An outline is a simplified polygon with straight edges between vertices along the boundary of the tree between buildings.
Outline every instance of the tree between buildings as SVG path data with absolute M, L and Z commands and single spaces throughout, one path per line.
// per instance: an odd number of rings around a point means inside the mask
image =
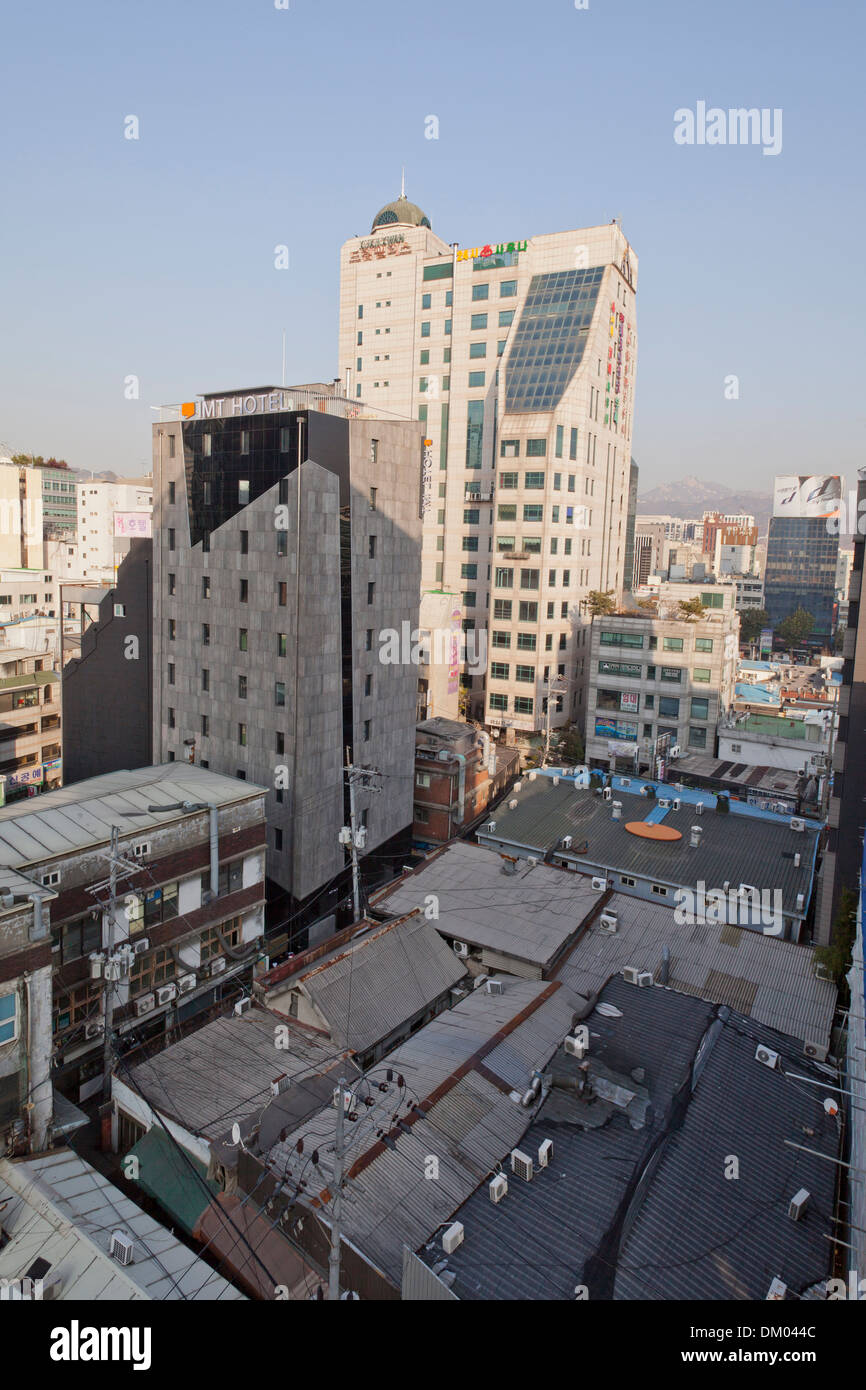
M 555 743 L 556 756 L 561 759 L 564 765 L 582 764 L 584 760 L 584 741 L 580 730 L 577 725 L 572 725 L 559 734 Z
M 748 609 L 740 612 L 740 641 L 744 644 L 750 644 L 758 641 L 762 630 L 770 627 L 769 614 L 763 609 Z
M 814 960 L 833 976 L 841 993 L 846 999 L 839 999 L 842 1003 L 847 1002 L 847 982 L 845 978 L 850 967 L 856 928 L 857 893 L 853 890 L 844 887 L 841 894 L 837 914 L 833 924 L 830 944 L 815 948 Z
M 587 603 L 590 615 L 593 617 L 607 615 L 613 613 L 616 608 L 616 603 L 613 589 L 606 591 L 590 591 L 587 597 Z
M 795 645 L 807 637 L 814 630 L 815 621 L 813 616 L 800 605 L 796 610 L 780 623 L 776 633 L 785 645 Z

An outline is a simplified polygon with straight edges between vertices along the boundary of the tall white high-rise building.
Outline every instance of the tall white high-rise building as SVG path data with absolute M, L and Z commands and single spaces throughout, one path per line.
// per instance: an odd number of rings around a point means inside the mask
M 429 469 L 423 499 L 422 590 L 460 593 L 464 631 L 477 633 L 468 655 L 488 645 L 486 674 L 461 673 L 471 715 L 530 733 L 544 728 L 550 683 L 552 726 L 583 718 L 589 650 L 588 591 L 622 591 L 627 538 L 632 422 L 637 344 L 635 318 L 637 259 L 618 223 L 506 241 L 495 236 L 465 250 L 436 236 L 422 210 L 402 196 L 376 214 L 370 236 L 347 240 L 341 253 L 340 368 L 348 396 L 426 424 Z

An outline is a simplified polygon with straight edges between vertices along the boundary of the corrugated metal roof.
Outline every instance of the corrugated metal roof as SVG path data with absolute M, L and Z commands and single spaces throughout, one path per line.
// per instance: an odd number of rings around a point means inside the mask
M 415 916 L 378 928 L 346 945 L 335 959 L 316 962 L 308 971 L 289 978 L 287 986 L 302 984 L 329 1025 L 332 1038 L 341 1045 L 362 1052 L 426 1009 L 460 980 L 466 973 L 465 967 L 424 916 Z
M 342 1215 L 343 1234 L 399 1287 L 405 1245 L 416 1250 L 452 1214 L 520 1138 L 533 1114 L 510 1097 L 511 1077 L 518 1076 L 517 1059 L 525 1058 L 521 1092 L 528 1086 L 531 1070 L 544 1066 L 571 1026 L 577 1002 L 568 990 L 555 983 L 507 979 L 503 995 L 490 995 L 482 988 L 420 1030 L 375 1068 L 369 1090 L 372 1106 L 358 1105 L 358 1120 L 347 1125 L 348 1156 Z M 330 1105 L 269 1151 L 267 1164 L 291 1183 L 305 1171 L 308 1197 L 328 1189 L 333 1177 L 335 1111 Z M 409 1103 L 433 1102 L 423 1118 L 412 1117 L 408 1132 L 396 1131 L 393 1148 L 381 1146 L 376 1134 L 391 1130 L 397 1114 L 408 1116 Z M 405 1079 L 403 1102 L 392 1084 L 384 1094 L 376 1088 L 387 1067 Z M 437 1158 L 438 1176 L 428 1177 L 427 1159 Z M 311 1176 L 307 1156 L 317 1147 L 318 1163 Z M 296 1155 L 296 1142 L 303 1140 L 303 1155 Z M 504 1043 L 496 1037 L 509 1029 Z M 322 1214 L 327 1222 L 327 1198 Z
M 610 977 L 629 964 L 652 972 L 658 980 L 665 944 L 671 951 L 670 983 L 673 988 L 719 1003 L 737 1004 L 757 1022 L 803 1041 L 828 1045 L 836 1001 L 836 989 L 832 982 L 815 978 L 812 947 L 782 940 L 751 930 L 711 922 L 677 925 L 673 909 L 620 894 L 613 894 L 605 909 L 618 915 L 618 931 L 608 935 L 596 922 L 585 932 L 555 973 L 576 993 L 587 995 L 600 991 Z
M 229 1131 L 232 1124 L 255 1114 L 273 1101 L 271 1083 L 281 1076 L 298 1077 L 298 1086 L 335 1063 L 333 1045 L 301 1030 L 260 1006 L 252 1006 L 245 1014 L 221 1017 L 131 1069 L 132 1090 L 142 1093 L 152 1108 L 177 1121 L 191 1133 L 215 1140 Z M 277 1048 L 276 1028 L 287 1027 L 291 1048 Z M 316 1107 L 322 1102 L 319 1093 L 313 1093 L 312 1104 Z
M 442 935 L 493 950 L 542 967 L 555 957 L 599 899 L 588 878 L 563 872 L 560 868 L 540 864 L 534 867 L 519 863 L 516 874 L 505 874 L 501 855 L 482 846 L 456 841 L 372 900 L 377 911 L 401 914 L 423 907 L 430 893 L 437 899 L 436 928 Z
M 10 1238 L 0 1251 L 0 1278 L 21 1279 L 38 1257 L 51 1265 L 46 1277 L 61 1276 L 61 1300 L 145 1300 L 194 1299 L 230 1301 L 244 1296 L 72 1150 L 64 1149 L 22 1161 L 0 1160 L 0 1200 L 7 1203 L 3 1211 L 3 1226 Z M 134 1241 L 134 1263 L 123 1267 L 109 1255 L 111 1233 L 122 1228 Z
M 834 1197 L 835 1165 L 786 1147 L 787 1138 L 834 1156 L 839 1144 L 839 1123 L 824 1114 L 822 1087 L 798 1081 L 791 1071 L 817 1081 L 823 1072 L 788 1049 L 788 1039 L 732 1012 L 663 988 L 639 989 L 616 977 L 605 990 L 601 1002 L 614 1013 L 594 1011 L 590 1018 L 589 1074 L 618 1076 L 626 1086 L 649 1093 L 641 1128 L 634 1128 L 635 1117 L 595 1097 L 587 1103 L 566 1085 L 581 1064 L 560 1050 L 549 1068 L 560 1077 L 519 1146 L 533 1158 L 544 1139 L 553 1140 L 553 1160 L 527 1183 L 505 1168 L 509 1192 L 494 1206 L 483 1184 L 453 1216 L 465 1225 L 465 1241 L 446 1258 L 437 1239 L 416 1248 L 428 1266 L 442 1261 L 460 1299 L 573 1299 L 578 1285 L 585 1285 L 590 1299 L 763 1299 L 774 1275 L 799 1293 L 828 1273 L 831 1245 L 824 1237 Z M 787 1216 L 788 1202 L 801 1185 L 813 1194 L 805 1220 L 794 1222 Z M 754 1059 L 759 1042 L 782 1053 L 782 1068 L 773 1071 Z M 739 1179 L 726 1178 L 732 1153 L 739 1158 Z
M 184 815 L 184 811 L 148 813 L 148 805 L 162 806 L 185 801 L 223 806 L 264 795 L 266 789 L 198 767 L 175 762 L 156 766 L 114 772 L 42 794 L 36 801 L 16 802 L 0 808 L 0 864 L 18 868 L 57 855 L 71 853 L 110 840 L 112 824 L 127 826 L 126 834 L 139 834 L 157 826 L 161 828 Z M 118 822 L 118 817 L 133 811 L 141 814 Z
M 484 827 L 477 833 L 480 843 L 513 845 L 540 855 L 559 845 L 565 834 L 574 837 L 572 850 L 560 852 L 576 865 L 602 866 L 664 884 L 695 886 L 701 879 L 708 889 L 721 889 L 724 881 L 745 882 L 761 890 L 781 890 L 785 915 L 804 916 L 804 909 L 796 907 L 797 894 L 803 894 L 808 906 L 819 831 L 808 824 L 804 831 L 791 830 L 786 818 L 754 811 L 740 803 L 725 815 L 709 809 L 698 819 L 694 805 L 686 799 L 679 810 L 668 809 L 663 824 L 681 832 L 682 839 L 664 843 L 629 834 L 625 825 L 632 820 L 643 821 L 657 802 L 618 788 L 613 795 L 622 802 L 622 819 L 613 820 L 611 805 L 594 792 L 564 780 L 556 787 L 548 776 L 523 784 L 516 808 L 500 807 L 495 814 L 496 831 L 489 835 Z M 690 827 L 697 822 L 703 829 L 699 846 L 690 846 Z M 587 850 L 578 854 L 578 846 L 587 841 Z M 794 854 L 802 856 L 799 867 L 795 866 Z M 676 796 L 676 789 L 667 788 L 665 794 Z

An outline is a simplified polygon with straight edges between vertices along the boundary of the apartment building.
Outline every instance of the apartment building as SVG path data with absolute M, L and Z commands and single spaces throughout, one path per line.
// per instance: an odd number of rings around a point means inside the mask
M 51 970 L 51 994 L 39 1005 L 54 1077 L 59 1089 L 76 1103 L 87 1099 L 103 1086 L 103 1054 L 107 1004 L 117 1047 L 158 1046 L 168 1028 L 178 1028 L 250 980 L 264 930 L 264 789 L 194 767 L 171 764 L 109 774 L 46 794 L 37 801 L 0 808 L 0 905 L 9 879 L 14 907 L 42 892 L 46 900 L 34 928 L 40 947 L 22 959 L 21 925 L 11 921 L 16 950 L 6 957 L 6 973 L 20 1018 L 28 1006 L 27 978 L 31 970 Z M 0 906 L 0 1078 L 2 1074 L 2 1018 L 13 1006 L 4 1003 L 3 910 Z M 110 879 L 113 858 L 117 896 L 111 913 Z
M 57 582 L 55 575 L 40 568 L 0 568 L 0 624 L 15 624 L 34 616 L 52 618 L 56 616 L 58 600 Z
M 733 703 L 737 669 L 739 618 L 734 605 L 735 592 L 731 585 L 707 587 L 680 583 L 663 585 L 654 611 L 623 612 L 597 617 L 592 622 L 586 743 L 586 761 L 598 765 L 648 771 L 659 776 L 658 765 L 678 756 L 676 749 L 713 752 L 718 719 Z M 680 603 L 697 597 L 705 607 L 701 618 L 691 619 L 680 617 Z
M 150 537 L 152 533 L 153 478 L 148 476 L 143 478 L 87 479 L 78 483 L 77 504 L 78 526 L 76 556 L 67 556 L 66 569 L 74 563 L 76 572 L 71 577 L 113 584 L 119 562 L 128 553 L 131 540 Z
M 342 247 L 339 362 L 348 395 L 419 420 L 425 428 L 431 472 L 423 509 L 422 583 L 460 593 L 463 631 L 484 633 L 491 661 L 485 674 L 464 661 L 460 685 L 469 698 L 468 713 L 495 729 L 511 727 L 528 735 L 545 727 L 550 682 L 562 681 L 550 718 L 554 728 L 583 714 L 587 631 L 585 600 L 590 589 L 622 589 L 628 536 L 633 398 L 637 348 L 635 313 L 637 259 L 618 223 L 508 241 L 492 239 L 463 250 L 437 236 L 423 211 L 402 195 L 377 213 L 369 238 L 353 237 Z
M 43 481 L 41 468 L 13 463 L 11 458 L 4 456 L 0 460 L 0 565 L 10 568 L 41 568 L 43 561 Z
M 26 648 L 0 650 L 0 804 L 46 789 L 52 790 L 61 784 L 63 751 L 60 676 L 52 669 L 51 658 L 38 656 Z
M 405 854 L 411 838 L 414 737 L 418 676 L 409 635 L 417 628 L 420 590 L 420 502 L 423 484 L 422 428 L 412 421 L 386 420 L 323 388 L 264 388 L 204 397 L 164 412 L 164 421 L 154 427 L 155 531 L 153 596 L 154 756 L 161 760 L 184 759 L 267 787 L 268 877 L 279 891 L 305 901 L 338 875 L 347 861 L 339 830 L 348 821 L 343 772 L 347 750 L 358 764 L 378 769 L 384 794 L 358 788 L 357 809 L 364 852 Z

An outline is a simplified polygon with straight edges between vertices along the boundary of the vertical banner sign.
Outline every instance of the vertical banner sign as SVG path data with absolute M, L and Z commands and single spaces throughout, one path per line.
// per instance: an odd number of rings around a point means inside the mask
M 450 645 L 448 683 L 448 694 L 452 695 L 458 692 L 459 686 L 461 613 L 461 608 L 454 608 L 451 613 L 450 632 Z
M 432 443 L 431 439 L 424 439 L 423 446 L 420 483 L 419 515 L 422 520 L 426 519 L 427 514 L 430 508 L 432 497 Z

